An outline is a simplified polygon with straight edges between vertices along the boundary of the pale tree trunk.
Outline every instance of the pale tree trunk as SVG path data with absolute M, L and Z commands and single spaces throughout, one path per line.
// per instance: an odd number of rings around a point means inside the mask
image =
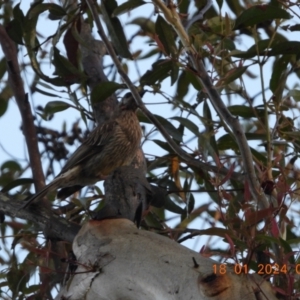
M 148 231 L 138 230 L 132 222 L 126 219 L 119 218 L 96 221 L 90 221 L 83 226 L 73 242 L 73 249 L 78 265 L 74 275 L 70 276 L 56 299 L 115 300 L 119 299 L 126 300 L 142 300 L 209 299 L 242 299 L 246 300 L 255 299 L 276 299 L 270 285 L 262 278 L 255 274 L 251 275 L 236 275 L 228 266 L 225 275 L 215 274 L 213 270 L 214 261 L 204 257 L 163 236 Z

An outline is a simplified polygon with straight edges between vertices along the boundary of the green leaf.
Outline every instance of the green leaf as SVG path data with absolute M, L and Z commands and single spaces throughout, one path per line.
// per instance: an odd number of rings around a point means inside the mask
M 35 87 L 35 91 L 42 94 L 46 96 L 58 98 L 62 98 L 56 94 L 55 94 L 48 92 L 45 91 L 37 87 Z
M 112 17 L 115 17 L 122 14 L 130 11 L 134 9 L 147 3 L 148 2 L 146 2 L 142 0 L 129 0 L 118 6 L 113 12 Z
M 22 25 L 23 22 L 25 17 L 23 12 L 20 8 L 20 3 L 18 3 L 13 9 L 13 13 L 14 19 L 18 20 Z
M 298 131 L 282 131 L 284 134 L 285 138 L 290 137 L 292 141 L 292 138 L 300 138 L 300 132 Z
M 0 117 L 6 112 L 8 105 L 8 101 L 4 99 L 1 97 L 0 98 Z
M 120 84 L 115 82 L 101 82 L 95 87 L 94 87 L 91 93 L 91 103 L 94 104 L 103 101 L 113 94 L 113 93 L 119 89 L 123 89 L 127 87 L 125 86 L 124 88 L 124 84 Z
M 52 78 L 49 77 L 42 72 L 40 68 L 40 64 L 36 58 L 36 49 L 39 45 L 36 36 L 36 27 L 38 18 L 41 13 L 48 9 L 52 5 L 46 4 L 34 3 L 30 8 L 27 14 L 24 19 L 23 37 L 27 50 L 28 55 L 30 59 L 33 70 L 44 80 L 53 84 L 57 86 L 65 86 L 65 81 L 58 77 Z
M 229 55 L 232 56 L 245 59 L 254 57 L 258 55 L 265 56 L 277 55 L 276 52 L 282 52 L 278 54 L 284 54 L 283 52 L 296 52 L 298 47 L 297 42 L 290 42 L 279 38 L 275 40 L 273 40 L 267 39 L 259 41 L 258 42 L 258 43 L 253 45 L 246 51 L 235 50 L 231 51 Z M 271 49 L 275 49 L 276 53 Z M 296 53 L 290 53 L 293 54 L 298 54 Z M 285 50 L 283 49 L 286 48 Z
M 293 97 L 295 101 L 298 101 L 296 102 L 300 101 L 300 90 L 294 89 L 289 91 L 289 96 Z
M 31 178 L 19 178 L 21 179 L 17 179 L 11 182 L 5 186 L 4 187 L 1 191 L 3 193 L 5 193 L 14 188 L 21 185 L 25 185 L 34 183 L 34 180 Z
M 188 93 L 189 87 L 190 82 L 188 80 L 187 75 L 185 71 L 183 71 L 180 75 L 177 82 L 176 93 L 175 97 L 174 97 L 176 100 L 183 101 L 184 96 Z
M 236 47 L 234 41 L 230 38 L 224 38 L 223 41 L 223 45 L 224 49 L 226 49 L 230 51 L 232 51 L 236 49 Z
M 238 150 L 238 146 L 236 142 L 230 134 L 226 134 L 224 135 L 218 139 L 217 143 L 218 145 L 218 149 L 221 150 L 231 149 L 234 150 Z M 246 135 L 247 140 L 260 140 L 264 141 L 266 138 L 265 134 L 248 133 L 244 134 Z
M 223 5 L 223 0 L 219 0 L 215 1 L 217 2 L 219 9 L 221 9 Z
M 204 138 L 207 136 L 209 139 L 209 147 L 207 148 L 211 156 L 212 156 L 214 160 L 218 160 L 219 155 L 218 150 L 217 144 L 215 138 L 215 134 L 214 129 L 213 122 L 209 106 L 207 103 L 207 101 L 205 101 L 203 107 L 203 115 L 206 119 L 203 123 L 206 129 L 206 132 Z M 200 137 L 199 142 L 201 139 Z
M 274 95 L 275 96 L 274 101 L 280 101 L 282 98 L 283 92 L 285 88 L 287 76 L 286 72 L 287 70 L 287 65 L 290 61 L 289 56 L 283 55 L 285 56 L 283 56 L 279 58 L 274 62 L 273 69 L 270 81 L 270 88 Z
M 132 59 L 132 56 L 128 49 L 128 45 L 127 40 L 124 33 L 123 28 L 118 18 L 116 17 L 112 17 L 114 10 L 117 9 L 118 5 L 116 1 L 114 0 L 102 0 L 101 3 L 101 9 L 105 23 L 108 29 L 108 31 L 110 35 L 111 40 L 117 52 L 121 57 L 125 58 Z
M 21 24 L 16 20 L 14 19 L 8 23 L 6 27 L 6 30 L 10 38 L 16 43 L 20 45 L 24 45 L 22 37 L 23 35 L 23 28 Z
M 158 230 L 163 230 L 164 226 L 163 228 L 162 222 L 159 221 L 159 219 L 158 215 L 160 215 L 161 215 L 164 210 L 162 208 L 160 209 L 153 209 L 153 213 L 151 208 L 151 212 L 146 215 L 144 219 L 147 225 L 148 226 L 152 228 L 156 228 Z M 161 219 L 165 219 L 164 217 Z M 159 211 L 159 214 L 158 213 Z
M 286 11 L 278 7 L 271 5 L 266 5 L 262 4 L 264 5 L 257 5 L 253 6 L 248 9 L 244 10 L 241 14 L 236 20 L 235 25 L 233 29 L 234 30 L 240 29 L 245 27 L 250 26 L 256 25 L 263 22 L 276 19 L 289 19 L 291 18 L 290 14 Z
M 278 239 L 280 239 L 280 243 L 283 249 L 284 249 L 284 253 L 289 257 L 289 261 L 293 266 L 295 263 L 295 259 L 293 255 L 291 255 L 293 252 L 293 250 L 288 242 L 281 238 Z
M 265 112 L 263 108 L 257 108 L 250 107 L 243 105 L 235 105 L 227 107 L 229 108 L 227 109 L 234 115 L 240 116 L 244 118 L 250 118 L 263 117 Z
M 171 197 L 165 197 L 164 207 L 165 209 L 174 213 L 181 214 L 185 213 L 185 210 L 173 202 L 170 198 Z
M 153 142 L 169 153 L 174 153 L 173 149 L 169 146 L 169 144 L 160 140 L 157 140 L 156 139 L 152 140 Z
M 170 118 L 177 121 L 178 121 L 178 122 L 188 129 L 197 136 L 199 135 L 199 131 L 198 126 L 196 126 L 193 122 L 186 118 L 180 117 L 175 117 L 177 116 Z
M 141 77 L 140 81 L 141 85 L 153 85 L 158 82 L 162 81 L 172 73 L 173 68 L 174 62 L 170 60 L 159 60 L 152 65 L 152 69 L 150 72 L 149 70 Z
M 179 10 L 181 14 L 186 14 L 188 13 L 188 9 L 190 4 L 190 0 L 180 0 L 182 1 L 178 1 L 177 3 Z
M 107 54 L 107 51 L 104 44 L 97 43 L 95 43 L 99 41 L 95 40 L 91 45 L 89 39 L 85 39 L 83 35 L 79 32 L 80 28 L 78 28 L 78 23 L 74 22 L 70 28 L 66 31 L 65 36 L 63 40 L 65 48 L 66 48 L 67 54 L 68 59 L 72 62 L 73 65 L 77 66 L 78 64 L 78 50 L 79 44 L 85 48 L 89 49 L 89 51 L 91 51 L 93 46 L 96 45 L 95 53 L 100 56 L 103 56 Z
M 50 101 L 52 102 L 48 102 L 44 110 L 46 114 L 53 114 L 57 112 L 63 111 L 69 108 L 71 106 L 65 102 L 61 101 Z
M 176 127 L 165 118 L 158 115 L 154 115 L 158 120 L 167 132 L 176 140 L 180 142 L 182 142 L 182 135 L 178 129 L 176 129 Z
M 194 209 L 195 203 L 195 199 L 193 194 L 191 192 L 188 200 L 187 211 L 189 215 Z
M 230 231 L 223 228 L 222 228 L 215 227 L 206 229 L 202 230 L 199 230 L 199 232 L 201 235 L 216 236 L 222 237 L 226 237 L 226 235 L 230 235 L 231 233 Z
M 292 32 L 295 31 L 300 31 L 300 24 L 296 24 L 296 25 L 289 26 L 289 24 L 287 29 Z
M 254 52 L 248 53 L 249 49 L 248 51 L 234 50 L 229 53 L 229 56 L 231 56 L 239 58 L 248 59 L 246 58 L 251 58 L 257 55 L 257 52 Z
M 257 161 L 259 161 L 262 165 L 267 166 L 267 161 L 266 157 L 251 147 L 250 148 L 251 152 L 254 157 L 255 157 Z
M 47 10 L 54 13 L 55 14 L 62 16 L 66 15 L 66 13 L 64 9 L 62 7 L 55 4 L 47 3 L 39 3 L 39 4 L 31 6 L 29 13 L 28 11 L 28 16 L 31 18 L 36 17 Z
M 266 140 L 266 134 L 252 133 L 245 133 L 247 140 L 262 140 L 262 141 Z
M 50 14 L 49 17 L 52 20 L 59 20 L 67 14 L 63 7 L 60 6 L 55 4 L 49 4 L 51 5 L 48 9 Z
M 173 84 L 177 81 L 179 73 L 179 65 L 177 63 L 173 63 L 171 68 L 171 72 L 170 76 L 171 80 L 171 86 L 173 86 Z
M 11 39 L 18 44 L 23 45 L 24 45 L 23 40 L 23 26 L 24 16 L 23 12 L 20 8 L 20 3 L 16 5 L 13 10 L 14 19 L 9 22 L 6 26 L 6 30 Z
M 3 171 L 7 169 L 10 171 L 17 172 L 18 170 L 18 172 L 22 170 L 21 165 L 16 162 L 12 160 L 9 160 L 5 162 L 1 165 L 1 171 Z
M 160 53 L 158 48 L 155 48 L 151 50 L 145 54 L 141 56 L 139 56 L 139 60 L 146 59 L 153 56 L 158 55 L 156 54 Z
M 140 27 L 144 32 L 153 35 L 151 34 L 155 34 L 155 26 L 154 22 L 153 22 L 149 19 L 148 18 L 144 18 L 140 17 L 141 18 L 137 18 L 128 23 L 128 24 L 132 24 L 140 26 Z
M 218 148 L 219 150 L 223 150 L 232 149 L 232 150 L 237 151 L 239 149 L 237 144 L 235 140 L 234 140 L 230 134 L 226 134 L 224 135 L 218 139 L 217 144 L 218 144 Z
M 284 41 L 286 42 L 281 42 L 274 45 L 270 51 L 268 51 L 268 55 L 270 56 L 281 55 L 290 54 L 294 54 L 299 55 L 300 49 L 300 42 L 296 41 Z
M 6 59 L 3 57 L 0 61 L 0 79 L 3 77 L 7 70 Z
M 226 85 L 230 83 L 238 78 L 240 78 L 245 71 L 246 71 L 248 67 L 246 66 L 242 66 L 244 67 L 240 67 L 234 68 L 228 71 L 226 75 L 221 79 L 221 83 L 222 85 Z
M 178 57 L 177 56 L 177 49 L 175 43 L 175 39 L 174 32 L 172 26 L 167 23 L 164 18 L 159 15 L 156 22 L 155 26 L 155 30 L 158 37 L 164 48 L 166 55 L 170 55 L 174 58 Z
M 238 15 L 243 11 L 246 9 L 241 5 L 239 1 L 233 0 L 227 0 L 226 3 L 234 14 L 237 15 Z
M 208 180 L 204 180 L 204 189 L 207 191 L 209 191 L 208 194 L 215 203 L 219 203 L 220 199 L 218 193 L 212 191 L 216 191 L 216 188 L 215 187 L 211 182 L 210 178 L 206 179 Z
M 35 90 L 37 92 L 41 94 L 49 97 L 61 98 L 63 98 L 57 95 L 58 94 L 53 94 L 42 90 L 36 87 Z
M 68 59 L 61 55 L 60 56 L 59 50 L 55 47 L 52 49 L 54 50 L 53 63 L 55 65 L 56 69 L 56 73 L 63 77 L 66 83 L 70 84 L 84 80 L 87 78 L 85 74 L 77 69 Z
M 189 81 L 197 91 L 202 91 L 203 89 L 203 88 L 198 77 L 197 76 L 197 75 L 190 70 L 186 69 L 186 74 Z

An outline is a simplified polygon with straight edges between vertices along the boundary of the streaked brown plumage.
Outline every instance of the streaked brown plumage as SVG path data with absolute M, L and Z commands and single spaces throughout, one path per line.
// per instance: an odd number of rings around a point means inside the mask
M 50 183 L 26 202 L 23 206 L 24 208 L 34 201 L 43 197 L 50 192 L 62 188 L 67 192 L 63 194 L 70 194 L 68 190 L 77 190 L 84 186 L 94 184 L 100 180 L 102 180 L 116 168 L 122 166 L 130 165 L 135 156 L 137 150 L 140 144 L 142 135 L 139 122 L 135 113 L 137 106 L 133 98 L 131 93 L 127 93 L 123 98 L 120 103 L 117 110 L 111 118 L 93 130 L 90 135 L 68 160 L 58 176 Z

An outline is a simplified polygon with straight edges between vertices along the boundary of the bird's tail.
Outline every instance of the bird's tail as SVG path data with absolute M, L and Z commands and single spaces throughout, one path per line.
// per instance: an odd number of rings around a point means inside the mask
M 52 181 L 52 182 L 47 185 L 41 190 L 30 198 L 24 205 L 22 205 L 21 209 L 24 208 L 25 208 L 33 202 L 39 200 L 48 194 L 48 193 L 57 189 L 60 187 L 60 178 L 57 178 Z

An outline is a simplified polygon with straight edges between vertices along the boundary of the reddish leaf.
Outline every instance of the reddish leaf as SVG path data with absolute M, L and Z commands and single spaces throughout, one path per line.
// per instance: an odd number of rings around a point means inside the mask
M 279 231 L 278 224 L 277 224 L 275 219 L 272 219 L 271 222 L 271 228 L 272 236 L 278 238 L 279 236 Z
M 233 172 L 235 167 L 235 163 L 233 163 L 230 168 L 228 172 L 225 177 L 221 180 L 220 185 L 222 185 L 229 180 Z
M 66 32 L 63 41 L 67 54 L 67 56 L 69 60 L 74 66 L 74 67 L 78 68 L 77 54 L 78 46 L 78 42 L 74 37 L 72 33 L 72 28 L 69 28 Z M 77 29 L 80 33 L 80 22 L 79 20 L 76 24 L 78 25 L 74 25 L 74 24 L 72 26 L 77 26 Z
M 269 207 L 269 208 L 264 209 L 256 211 L 247 210 L 245 213 L 245 221 L 247 226 L 251 226 L 256 225 L 261 221 L 265 219 L 273 214 L 273 209 Z
M 235 247 L 233 241 L 228 234 L 225 234 L 225 237 L 228 242 L 230 246 L 231 255 L 234 256 L 235 252 Z
M 244 200 L 245 202 L 249 202 L 251 199 L 251 195 L 249 187 L 249 185 L 248 181 L 245 181 L 244 188 Z

